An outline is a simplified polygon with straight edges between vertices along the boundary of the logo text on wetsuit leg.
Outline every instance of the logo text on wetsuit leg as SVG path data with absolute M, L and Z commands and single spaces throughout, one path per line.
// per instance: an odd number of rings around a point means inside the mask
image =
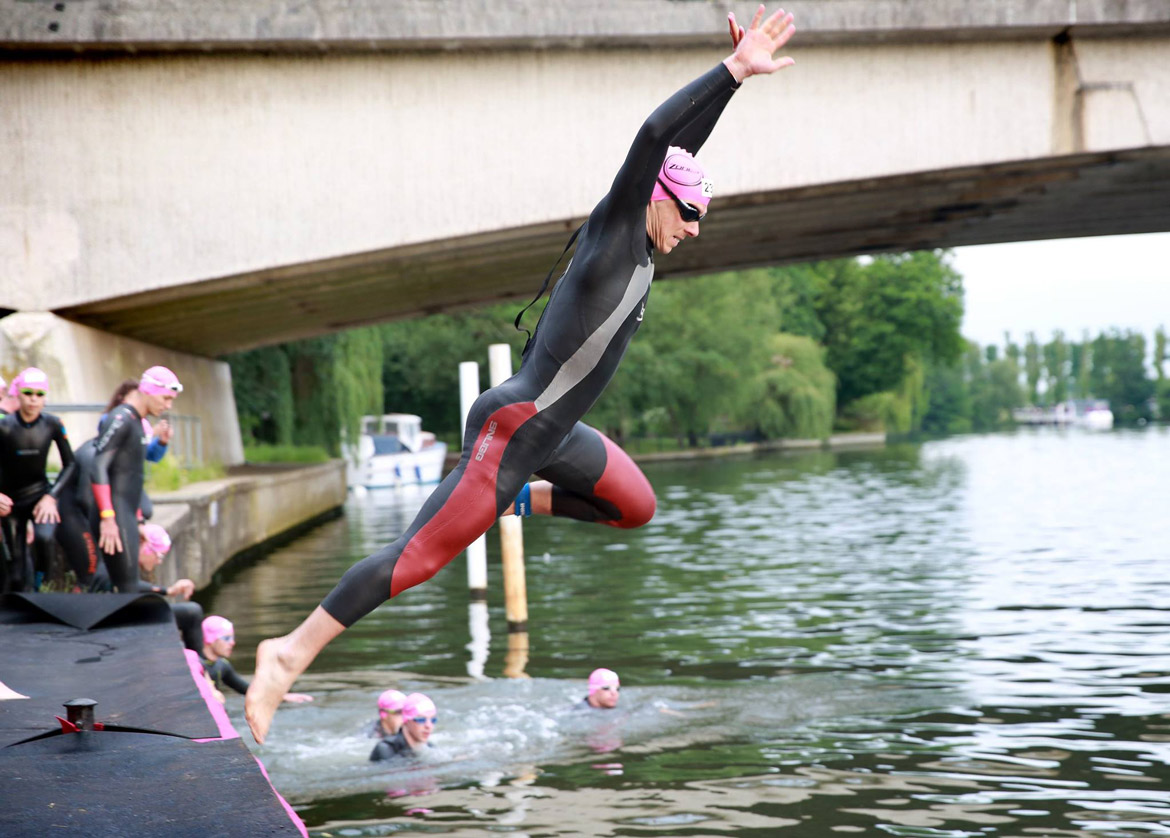
M 475 461 L 482 461 L 494 436 L 497 426 L 497 422 L 493 421 L 489 424 L 487 433 L 476 454 Z

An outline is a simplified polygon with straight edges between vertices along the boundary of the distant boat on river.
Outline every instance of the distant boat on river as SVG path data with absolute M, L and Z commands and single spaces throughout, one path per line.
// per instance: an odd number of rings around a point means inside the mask
M 1081 399 L 1061 402 L 1052 407 L 1039 407 L 1031 406 L 1012 410 L 1013 420 L 1018 424 L 1033 425 L 1079 426 L 1091 430 L 1108 430 L 1113 427 L 1114 417 L 1107 400 L 1097 399 Z
M 377 488 L 436 483 L 441 480 L 447 449 L 446 443 L 437 441 L 434 434 L 422 430 L 420 416 L 410 414 L 392 413 L 380 416 L 364 415 L 356 453 L 348 457 L 348 485 Z

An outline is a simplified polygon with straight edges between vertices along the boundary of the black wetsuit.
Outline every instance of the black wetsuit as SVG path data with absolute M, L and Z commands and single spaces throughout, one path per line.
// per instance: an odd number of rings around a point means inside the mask
M 75 451 L 75 468 L 68 480 L 59 481 L 58 508 L 61 519 L 55 530 L 56 538 L 82 590 L 98 591 L 111 589 L 112 585 L 97 545 L 97 512 L 92 495 L 90 479 L 93 461 L 95 440 L 89 440 Z
M 138 577 L 138 515 L 144 480 L 145 453 L 148 440 L 143 430 L 141 417 L 131 405 L 123 403 L 111 410 L 95 441 L 93 462 L 89 472 L 93 495 L 100 511 L 111 507 L 115 513 L 123 549 L 117 553 L 103 555 L 114 589 L 123 592 L 137 591 Z
M 369 761 L 380 761 L 400 757 L 416 757 L 416 752 L 406 740 L 404 730 L 400 729 L 398 733 L 391 736 L 384 736 L 380 742 L 373 749 L 369 757 Z M 429 741 L 425 747 L 431 747 Z
M 229 687 L 242 695 L 246 694 L 250 683 L 237 673 L 226 658 L 221 657 L 213 661 L 202 659 L 204 669 L 217 689 L 222 692 L 225 687 Z
M 353 566 L 321 604 L 326 611 L 347 627 L 387 599 L 429 578 L 480 535 L 510 505 L 531 474 L 554 483 L 553 514 L 629 528 L 645 524 L 655 512 L 655 498 L 648 481 L 627 455 L 606 437 L 579 421 L 603 393 L 643 317 L 654 268 L 645 217 L 659 171 L 671 144 L 694 153 L 701 147 L 738 85 L 722 63 L 668 98 L 641 127 L 608 193 L 593 210 L 579 237 L 574 257 L 553 292 L 516 375 L 481 395 L 469 411 L 461 460 L 431 495 L 402 537 Z
M 52 414 L 43 412 L 31 423 L 26 423 L 17 411 L 0 418 L 0 492 L 11 498 L 13 505 L 11 513 L 2 519 L 3 533 L 11 563 L 8 567 L 7 589 L 13 591 L 32 590 L 36 584 L 34 573 L 45 571 L 48 554 L 46 548 L 53 538 L 53 525 L 36 525 L 35 552 L 28 549 L 26 531 L 36 505 L 46 493 L 57 499 L 61 488 L 75 470 L 74 456 L 61 420 Z M 55 483 L 50 487 L 45 470 L 49 449 L 55 444 L 63 467 Z M 35 571 L 33 552 L 38 556 Z

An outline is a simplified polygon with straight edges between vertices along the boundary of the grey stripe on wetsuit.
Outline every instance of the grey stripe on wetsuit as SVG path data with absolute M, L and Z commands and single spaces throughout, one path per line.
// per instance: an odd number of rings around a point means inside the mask
M 636 267 L 627 285 L 625 294 L 616 309 L 557 372 L 552 381 L 535 400 L 536 410 L 541 411 L 553 405 L 595 369 L 622 324 L 646 296 L 649 290 L 654 271 L 653 262 Z

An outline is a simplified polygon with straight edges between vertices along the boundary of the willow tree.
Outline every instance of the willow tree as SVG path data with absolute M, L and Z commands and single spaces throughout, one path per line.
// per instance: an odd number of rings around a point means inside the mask
M 835 415 L 836 378 L 824 363 L 825 350 L 809 338 L 777 332 L 766 340 L 768 358 L 766 367 L 756 375 L 751 385 L 751 397 L 744 405 L 745 415 L 766 438 L 782 438 L 826 439 L 831 432 Z

